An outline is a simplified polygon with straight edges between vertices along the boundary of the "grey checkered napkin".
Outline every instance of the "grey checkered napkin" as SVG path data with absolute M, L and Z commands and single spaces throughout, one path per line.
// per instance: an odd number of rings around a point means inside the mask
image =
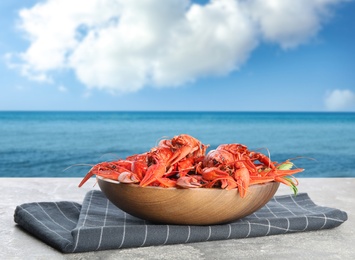
M 82 252 L 147 246 L 175 244 L 253 237 L 335 228 L 347 220 L 347 214 L 341 210 L 315 205 L 306 193 L 296 195 L 276 196 L 272 199 L 262 208 L 253 214 L 237 221 L 222 225 L 200 226 L 187 226 L 155 224 L 136 218 L 120 210 L 108 201 L 101 191 L 94 190 L 87 193 L 82 205 L 74 202 L 51 202 L 29 203 L 17 206 L 14 217 L 15 222 L 24 229 L 44 242 L 64 253 Z

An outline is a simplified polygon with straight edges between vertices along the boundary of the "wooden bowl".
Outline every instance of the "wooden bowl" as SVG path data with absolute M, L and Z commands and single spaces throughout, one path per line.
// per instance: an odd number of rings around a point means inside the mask
M 208 225 L 225 223 L 236 220 L 251 214 L 265 205 L 275 194 L 279 186 L 279 182 L 272 182 L 264 184 L 251 185 L 245 197 L 242 199 L 238 193 L 238 189 L 227 190 L 215 188 L 203 188 L 181 189 L 177 188 L 145 187 L 141 187 L 136 184 L 126 184 L 97 176 L 97 180 L 101 190 L 112 203 L 122 210 L 133 216 L 153 222 L 164 224 L 195 225 Z

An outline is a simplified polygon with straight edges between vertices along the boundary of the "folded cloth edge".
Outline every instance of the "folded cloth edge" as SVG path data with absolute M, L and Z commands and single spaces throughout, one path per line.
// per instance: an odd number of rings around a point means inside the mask
M 316 205 L 306 193 L 301 193 L 294 197 L 287 195 L 276 196 L 263 208 L 251 215 L 238 221 L 222 225 L 206 226 L 189 226 L 163 225 L 152 224 L 135 218 L 121 211 L 111 204 L 111 214 L 122 213 L 126 221 L 138 221 L 139 225 L 135 226 L 126 222 L 122 226 L 116 225 L 111 226 L 105 225 L 96 227 L 88 222 L 86 226 L 78 223 L 80 218 L 87 218 L 88 210 L 87 205 L 88 197 L 99 196 L 97 203 L 105 202 L 106 198 L 102 196 L 102 191 L 91 191 L 86 194 L 83 205 L 73 202 L 41 202 L 27 203 L 17 206 L 14 217 L 15 222 L 24 229 L 47 244 L 65 253 L 136 247 L 156 245 L 173 244 L 251 237 L 272 235 L 333 228 L 338 226 L 347 220 L 346 212 L 336 209 Z M 287 212 L 288 203 L 298 204 L 299 199 L 303 203 L 299 208 L 297 214 L 301 214 L 304 210 L 308 215 L 297 215 L 292 218 L 281 216 Z M 263 218 L 263 214 L 276 210 L 281 217 L 275 218 Z M 106 242 L 104 233 L 113 236 L 112 241 Z M 112 234 L 113 230 L 122 232 L 122 235 Z M 318 211 L 311 214 L 314 209 Z M 307 225 L 304 228 L 304 221 Z M 283 214 L 280 209 L 284 210 Z

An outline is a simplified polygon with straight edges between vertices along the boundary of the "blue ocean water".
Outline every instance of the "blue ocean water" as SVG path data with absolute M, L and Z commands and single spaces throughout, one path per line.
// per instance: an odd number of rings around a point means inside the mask
M 348 113 L 252 112 L 0 112 L 0 177 L 83 177 L 91 167 L 79 164 L 93 165 L 99 162 L 119 159 L 137 153 L 142 153 L 155 146 L 160 139 L 169 138 L 182 133 L 187 133 L 210 145 L 210 150 L 223 143 L 241 143 L 246 145 L 252 150 L 262 148 L 263 153 L 267 154 L 267 147 L 273 161 L 283 161 L 290 158 L 305 157 L 294 161 L 297 167 L 305 168 L 304 172 L 296 175 L 296 177 L 355 177 L 355 113 Z

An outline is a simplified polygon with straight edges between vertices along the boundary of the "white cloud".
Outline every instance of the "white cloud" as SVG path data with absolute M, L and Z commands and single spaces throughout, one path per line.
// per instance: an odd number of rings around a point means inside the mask
M 68 90 L 65 86 L 61 85 L 58 86 L 58 91 L 63 93 L 68 92 Z
M 26 62 L 23 58 L 24 54 L 11 53 L 7 53 L 4 55 L 4 59 L 9 68 L 14 69 L 16 69 L 20 71 L 21 75 L 31 80 L 36 81 L 50 83 L 52 83 L 52 79 L 46 74 L 46 71 L 36 70 L 33 68 L 31 63 Z
M 315 35 L 320 29 L 323 23 L 326 22 L 330 14 L 330 7 L 342 1 L 336 0 L 265 0 L 251 0 L 248 5 L 251 16 L 259 26 L 261 36 L 267 41 L 274 42 L 280 44 L 282 48 L 291 48 L 306 42 Z
M 19 69 L 24 76 L 40 81 L 48 81 L 55 70 L 72 69 L 79 80 L 89 88 L 103 89 L 112 92 L 129 92 L 136 91 L 147 85 L 162 87 L 176 86 L 207 75 L 223 75 L 238 69 L 248 58 L 252 51 L 262 41 L 274 42 L 287 49 L 306 42 L 319 31 L 331 7 L 342 0 L 252 0 L 248 1 L 238 0 L 212 0 L 203 6 L 186 0 L 100 0 L 48 0 L 37 4 L 31 8 L 20 10 L 20 27 L 25 33 L 31 45 L 24 52 L 17 54 L 19 59 L 14 66 Z
M 328 93 L 327 94 L 325 98 L 325 105 L 327 110 L 333 111 L 337 111 L 350 109 L 354 109 L 355 107 L 355 93 L 350 90 L 346 89 L 345 90 L 335 89 Z

